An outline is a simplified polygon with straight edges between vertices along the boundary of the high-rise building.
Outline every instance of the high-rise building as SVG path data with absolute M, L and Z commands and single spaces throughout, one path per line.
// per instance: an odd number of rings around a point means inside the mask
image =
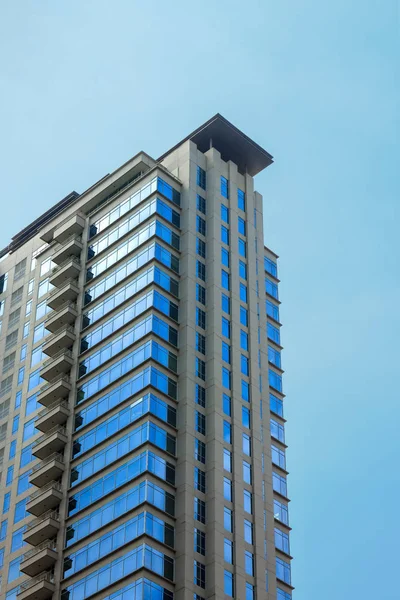
M 218 114 L 156 160 L 142 152 L 80 194 L 73 192 L 16 235 L 4 250 L 0 264 L 1 373 L 0 388 L 0 564 L 2 572 L 0 598 L 10 600 L 131 600 L 135 599 L 180 600 L 227 599 L 288 600 L 292 598 L 282 381 L 277 256 L 264 245 L 262 196 L 254 190 L 254 176 L 272 163 L 271 155 Z

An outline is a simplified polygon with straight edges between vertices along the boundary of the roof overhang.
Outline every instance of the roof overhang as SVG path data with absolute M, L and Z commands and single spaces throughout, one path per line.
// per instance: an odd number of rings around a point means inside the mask
M 273 157 L 269 153 L 218 113 L 217 114 L 161 156 L 157 161 L 161 161 L 167 156 L 188 140 L 193 141 L 201 152 L 205 153 L 209 148 L 213 147 L 219 151 L 222 159 L 226 162 L 231 161 L 236 164 L 240 173 L 254 176 L 267 167 L 273 162 Z

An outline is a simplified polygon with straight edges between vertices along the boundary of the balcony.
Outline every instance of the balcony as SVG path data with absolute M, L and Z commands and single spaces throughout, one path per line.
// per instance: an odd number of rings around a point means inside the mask
M 46 600 L 52 597 L 55 589 L 54 579 L 52 573 L 45 572 L 32 579 L 27 580 L 21 583 L 19 591 L 17 595 L 17 600 Z
M 24 542 L 28 543 L 34 546 L 37 546 L 48 539 L 55 537 L 59 530 L 60 526 L 59 515 L 57 511 L 49 511 L 38 518 L 27 524 L 25 531 L 23 535 Z
M 56 481 L 50 481 L 48 484 L 32 493 L 28 499 L 26 506 L 26 510 L 37 517 L 51 510 L 58 508 L 63 498 L 62 488 L 60 483 Z
M 71 349 L 76 338 L 75 334 L 74 329 L 71 325 L 66 325 L 61 329 L 57 331 L 54 335 L 49 336 L 42 348 L 43 352 L 47 355 L 51 357 L 56 357 L 54 356 L 64 349 Z
M 40 376 L 44 379 L 48 381 L 52 381 L 56 378 L 62 375 L 69 373 L 74 363 L 71 351 L 67 349 L 62 349 L 59 353 L 52 357 L 48 359 L 44 362 L 40 372 Z
M 42 487 L 52 481 L 60 478 L 63 473 L 65 468 L 63 456 L 60 454 L 55 453 L 33 467 L 29 479 L 30 483 L 38 487 Z
M 70 302 L 75 301 L 79 293 L 79 288 L 75 282 L 71 280 L 68 280 L 61 289 L 57 289 L 57 288 L 50 293 L 47 300 L 47 305 L 54 310 L 59 308 L 66 302 Z
M 56 426 L 51 430 L 38 438 L 33 444 L 32 451 L 33 455 L 42 460 L 53 454 L 63 450 L 68 440 L 67 432 L 64 427 Z
M 57 559 L 57 553 L 55 543 L 47 539 L 45 542 L 25 553 L 20 566 L 20 571 L 32 577 L 36 576 L 44 571 L 50 570 L 54 565 Z
M 53 333 L 58 332 L 59 329 L 67 325 L 73 325 L 78 317 L 78 313 L 77 308 L 75 303 L 68 301 L 59 306 L 55 311 L 50 313 L 45 320 L 45 328 Z
M 49 279 L 50 284 L 58 288 L 62 287 L 66 281 L 77 278 L 81 270 L 81 265 L 80 260 L 73 256 L 71 256 L 63 263 L 53 268 L 52 273 Z
M 85 220 L 83 216 L 78 214 L 75 214 L 64 222 L 59 225 L 54 231 L 53 238 L 56 242 L 62 243 L 66 240 L 73 235 L 77 235 L 81 234 L 84 228 L 85 224 Z
M 65 375 L 50 382 L 43 387 L 40 391 L 37 397 L 37 401 L 43 405 L 47 407 L 53 404 L 56 400 L 63 399 L 67 398 L 71 390 L 71 384 L 68 376 Z
M 83 248 L 83 245 L 81 237 L 76 235 L 72 235 L 56 248 L 55 252 L 52 256 L 52 260 L 55 264 L 60 265 L 70 256 L 74 256 L 78 257 L 81 253 Z
M 42 410 L 38 413 L 37 418 L 35 424 L 35 428 L 45 433 L 49 432 L 52 429 L 56 426 L 59 426 L 65 424 L 70 414 L 70 410 L 67 402 L 63 401 L 57 401 L 48 407 Z

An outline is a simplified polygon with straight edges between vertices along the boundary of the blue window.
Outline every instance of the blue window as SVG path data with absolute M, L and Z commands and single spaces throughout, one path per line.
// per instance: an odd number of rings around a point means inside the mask
M 196 182 L 198 186 L 205 190 L 206 188 L 206 172 L 199 166 L 197 166 Z
M 279 423 L 273 419 L 271 417 L 270 422 L 270 430 L 271 436 L 279 440 L 280 442 L 285 443 L 285 433 L 284 426 Z
M 22 392 L 20 391 L 16 393 L 15 402 L 15 409 L 19 408 L 21 404 L 22 396 Z
M 223 288 L 229 291 L 230 290 L 230 286 L 229 275 L 226 271 L 222 269 L 221 272 L 221 284 Z
M 252 553 L 248 551 L 245 551 L 245 571 L 248 575 L 253 576 L 254 576 L 254 557 Z
M 30 367 L 34 366 L 43 360 L 44 360 L 45 356 L 43 352 L 42 351 L 42 346 L 38 346 L 37 348 L 32 351 Z
M 9 583 L 13 581 L 22 575 L 20 571 L 20 563 L 21 563 L 23 559 L 23 555 L 20 556 L 9 563 L 8 576 L 7 582 Z
M 283 401 L 275 396 L 271 393 L 270 396 L 270 410 L 279 416 L 283 418 Z
M 271 324 L 267 322 L 267 334 L 268 338 L 275 342 L 276 344 L 280 345 L 280 333 L 279 329 L 275 327 Z
M 3 500 L 3 514 L 8 512 L 10 507 L 10 503 L 11 493 L 9 492 L 5 494 Z
M 220 183 L 220 187 L 221 195 L 226 198 L 228 199 L 229 197 L 228 181 L 225 177 L 221 176 Z
M 227 394 L 223 393 L 222 396 L 223 411 L 226 415 L 231 416 L 231 399 Z
M 205 264 L 200 261 L 197 260 L 196 263 L 196 271 L 197 277 L 203 281 L 206 281 L 206 268 Z
M 245 192 L 239 189 L 238 190 L 238 208 L 241 210 L 245 211 Z
M 248 325 L 248 313 L 247 309 L 242 306 L 240 308 L 240 323 L 245 326 L 247 327 Z
M 266 293 L 267 293 L 276 299 L 278 299 L 278 288 L 277 284 L 272 282 L 272 281 L 267 278 L 265 278 L 265 287 Z
M 21 362 L 25 360 L 26 359 L 27 351 L 27 344 L 25 344 L 21 347 L 20 356 L 20 360 Z
M 266 300 L 266 312 L 268 316 L 279 322 L 279 307 L 275 305 L 271 302 L 268 300 Z
M 44 337 L 45 333 L 44 321 L 42 323 L 35 327 L 34 330 L 33 343 L 35 343 L 42 339 Z
M 269 385 L 275 389 L 280 392 L 282 392 L 282 377 L 273 371 L 269 369 Z
M 12 427 L 12 434 L 16 433 L 18 431 L 19 423 L 19 415 L 17 415 L 13 418 Z
M 244 433 L 242 433 L 242 447 L 243 453 L 249 456 L 251 456 L 251 437 L 248 435 Z
M 15 467 L 11 466 L 7 468 L 6 482 L 6 486 L 11 485 L 11 484 L 13 480 L 14 468 Z
M 5 520 L 3 520 L 0 525 L 0 541 L 2 541 L 6 538 L 7 532 L 7 519 Z
M 12 459 L 14 456 L 15 458 L 16 450 L 16 440 L 13 440 L 10 445 L 9 455 L 9 459 Z
M 248 358 L 243 355 L 241 355 L 241 371 L 243 375 L 249 376 L 249 362 Z
M 253 524 L 249 521 L 245 519 L 244 522 L 244 538 L 247 543 L 252 544 L 253 544 Z
M 233 543 L 232 541 L 225 538 L 224 541 L 224 560 L 230 564 L 233 564 Z
M 26 505 L 27 499 L 25 499 L 21 501 L 17 503 L 16 503 L 15 507 L 14 516 L 14 523 L 16 523 L 25 518 L 29 513 L 27 513 L 26 509 Z
M 206 369 L 205 362 L 199 358 L 197 356 L 195 359 L 195 375 L 205 381 L 206 377 Z
M 26 402 L 25 411 L 25 416 L 27 416 L 36 410 L 40 406 L 38 402 L 37 401 L 37 394 L 35 394 L 27 398 Z
M 229 252 L 226 248 L 222 247 L 221 248 L 221 263 L 225 266 L 229 268 Z
M 205 565 L 196 560 L 194 560 L 194 584 L 204 589 L 205 589 L 206 585 L 205 578 Z
M 224 420 L 223 423 L 223 438 L 225 442 L 231 444 L 232 442 L 232 427 L 230 423 Z
M 277 273 L 277 264 L 267 257 L 264 257 L 264 265 L 265 271 L 272 275 L 273 277 L 277 278 L 278 274 Z
M 203 258 L 206 258 L 206 245 L 204 241 L 197 237 L 196 240 L 196 250 L 197 254 Z
M 221 220 L 229 224 L 229 208 L 223 204 L 221 204 Z
M 238 217 L 238 232 L 242 235 L 246 236 L 246 224 L 245 220 L 240 217 Z
M 230 345 L 225 342 L 222 342 L 222 360 L 230 364 L 231 360 L 230 351 Z
M 229 320 L 224 317 L 222 317 L 222 335 L 223 335 L 228 338 L 230 338 L 230 324 Z
M 225 507 L 224 508 L 224 529 L 232 533 L 233 531 L 233 513 L 229 508 Z
M 254 595 L 254 586 L 251 584 L 247 582 L 246 583 L 246 589 L 245 600 L 254 600 L 255 596 Z
M 0 567 L 1 569 L 4 565 L 4 554 L 5 550 L 3 547 L 0 551 Z
M 27 338 L 29 334 L 30 326 L 30 322 L 28 322 L 24 324 L 23 331 L 23 339 Z
M 203 493 L 205 493 L 206 489 L 205 482 L 205 472 L 200 469 L 196 466 L 194 469 L 194 485 L 195 489 Z
M 19 549 L 24 546 L 23 535 L 26 528 L 27 527 L 22 527 L 14 532 L 12 536 L 11 548 L 11 552 L 13 552 Z
M 245 331 L 241 330 L 240 331 L 240 345 L 242 349 L 248 351 L 248 335 Z
M 243 240 L 239 238 L 238 241 L 238 249 L 239 253 L 242 257 L 246 258 L 247 252 L 246 246 L 246 242 Z
M 18 496 L 27 490 L 32 486 L 29 481 L 29 476 L 31 472 L 31 470 L 30 470 L 18 477 L 17 494 Z
M 250 514 L 253 514 L 252 505 L 253 507 L 252 493 L 247 490 L 244 490 L 244 495 L 243 493 L 244 499 L 244 511 Z
M 206 214 L 206 199 L 199 195 L 197 195 L 197 197 L 196 206 L 198 211 L 204 213 L 202 214 Z
M 18 372 L 17 386 L 22 384 L 24 379 L 25 367 L 21 367 Z
M 223 367 L 222 368 L 222 384 L 225 388 L 230 390 L 231 388 L 231 373 L 227 368 Z
M 277 578 L 283 581 L 289 585 L 291 584 L 291 570 L 290 563 L 287 562 L 277 557 L 276 560 L 276 574 Z
M 281 356 L 280 352 L 274 349 L 270 346 L 268 346 L 268 360 L 277 367 L 281 369 Z
M 221 241 L 226 244 L 229 245 L 229 230 L 223 225 L 221 225 Z
M 34 435 L 38 432 L 35 427 L 35 420 L 37 419 L 33 419 L 25 423 L 23 431 L 23 441 L 25 441 Z
M 205 388 L 198 384 L 195 384 L 195 402 L 204 408 L 205 408 L 206 404 L 206 392 Z
M 247 461 L 243 461 L 243 481 L 248 484 L 251 485 L 252 483 L 252 477 L 251 466 Z
M 243 380 L 241 380 L 241 398 L 245 401 L 250 402 L 250 394 L 249 383 Z
M 242 425 L 247 428 L 250 428 L 250 410 L 244 406 L 242 406 Z
M 198 283 L 196 285 L 196 301 L 197 301 L 204 305 L 206 304 L 206 290 L 203 286 Z
M 290 593 L 286 592 L 279 588 L 277 588 L 277 600 L 292 600 L 292 596 Z
M 247 286 L 244 284 L 242 283 L 241 282 L 239 287 L 240 289 L 240 300 L 245 303 L 249 302 L 248 301 L 247 294 Z
M 224 591 L 225 595 L 226 595 L 233 598 L 234 596 L 234 578 L 233 573 L 230 572 L 226 570 L 224 572 Z
M 224 477 L 223 489 L 224 493 L 224 498 L 228 501 L 232 501 L 232 496 L 233 498 L 232 491 L 232 481 L 226 477 Z
M 222 298 L 221 303 L 222 307 L 222 311 L 228 314 L 230 314 L 230 300 L 228 296 L 222 293 Z
M 239 276 L 244 279 L 247 280 L 247 268 L 246 264 L 243 261 L 239 260 Z
M 38 385 L 43 381 L 40 376 L 40 369 L 38 369 L 30 374 L 28 382 L 28 391 L 29 391 Z
M 206 221 L 201 217 L 197 215 L 196 218 L 196 228 L 197 232 L 198 232 L 204 236 L 206 235 Z
M 22 450 L 20 460 L 20 468 L 21 468 L 26 465 L 33 460 L 34 460 L 34 458 L 32 454 L 32 445 L 28 446 Z

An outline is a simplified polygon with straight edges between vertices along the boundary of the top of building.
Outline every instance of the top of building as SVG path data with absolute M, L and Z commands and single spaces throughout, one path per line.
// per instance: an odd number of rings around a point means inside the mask
M 239 172 L 254 176 L 273 162 L 273 157 L 264 149 L 247 136 L 221 115 L 218 113 L 166 152 L 155 161 L 145 153 L 140 153 L 135 156 L 144 155 L 154 164 L 160 163 L 164 158 L 188 140 L 193 141 L 201 152 L 205 152 L 212 147 L 219 151 L 222 159 L 226 162 L 231 161 L 237 165 Z M 19 232 L 13 236 L 10 244 L 0 251 L 0 258 L 7 254 L 15 251 L 35 235 L 58 214 L 63 211 L 84 195 L 73 191 Z M 114 175 L 112 173 L 106 175 L 95 184 L 88 189 L 90 190 Z M 120 189 L 124 188 L 137 177 L 136 171 L 133 176 L 124 181 Z M 111 196 L 118 191 L 114 183 Z M 125 179 L 129 176 L 127 172 Z M 131 162 L 127 161 L 126 166 Z
M 226 162 L 231 161 L 237 165 L 239 172 L 248 174 L 254 176 L 273 162 L 273 157 L 265 150 L 221 115 L 218 113 L 157 159 L 159 162 L 185 142 L 189 140 L 193 141 L 201 152 L 205 152 L 212 147 L 219 151 L 222 159 Z

